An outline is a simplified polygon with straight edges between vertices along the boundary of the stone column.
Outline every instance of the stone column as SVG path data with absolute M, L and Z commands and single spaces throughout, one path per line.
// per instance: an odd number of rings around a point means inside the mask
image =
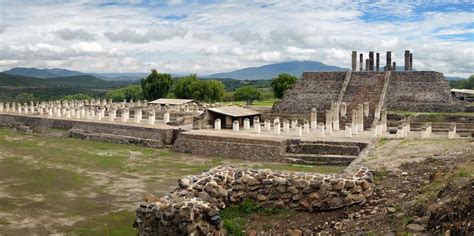
M 332 114 L 331 110 L 326 110 L 326 115 L 325 113 L 326 118 L 325 123 L 326 121 L 325 129 L 326 127 L 326 132 L 327 134 L 331 134 L 333 130 L 332 127 Z
M 316 108 L 312 108 L 311 111 L 311 115 L 310 119 L 311 123 L 311 128 L 312 130 L 316 130 L 317 128 L 317 110 Z
M 357 51 L 352 51 L 352 71 L 356 71 L 357 63 Z
M 426 124 L 422 126 L 421 129 L 421 138 L 424 139 L 429 137 L 428 132 L 428 128 Z
M 365 102 L 363 103 L 364 109 L 364 117 L 369 117 L 370 107 L 370 106 L 369 102 Z
M 325 136 L 325 128 L 324 123 L 320 122 L 318 125 L 318 129 L 317 134 L 319 138 L 324 138 Z
M 41 106 L 39 106 L 38 109 L 38 114 L 41 116 L 45 115 L 44 114 L 44 108 Z
M 393 62 L 392 69 L 392 71 L 396 71 L 396 62 Z
M 254 120 L 254 128 L 256 133 L 261 133 L 261 128 L 260 121 L 258 120 Z
M 296 128 L 296 132 L 299 137 L 303 136 L 302 135 L 302 127 L 299 125 L 297 125 Z
M 378 134 L 376 135 L 380 136 L 383 136 L 383 131 L 382 122 L 379 120 L 376 121 L 376 126 Z
M 250 128 L 250 120 L 249 118 L 245 118 L 243 122 L 243 129 L 245 130 L 249 130 Z
M 239 121 L 238 120 L 234 120 L 233 123 L 233 131 L 239 131 L 240 127 L 239 125 Z
M 377 53 L 376 54 L 376 71 L 379 71 L 380 69 L 380 65 L 379 61 L 380 57 L 378 56 L 381 54 Z
M 282 132 L 281 131 L 280 123 L 279 119 L 276 119 L 274 123 L 274 132 L 277 136 L 278 135 Z
M 365 71 L 369 71 L 369 59 L 366 59 L 365 62 Z
M 347 106 L 346 102 L 341 102 L 340 107 L 340 116 L 342 117 L 346 117 L 347 113 Z
M 156 113 L 154 109 L 152 107 L 149 111 L 148 109 L 148 124 L 150 125 L 154 125 L 156 120 Z
M 371 51 L 369 53 L 369 71 L 373 71 L 374 69 L 374 53 L 375 52 Z
M 124 108 L 121 113 L 121 122 L 128 122 L 129 118 L 129 112 L 128 108 Z
M 18 114 L 22 114 L 22 105 L 20 104 L 18 104 L 17 108 L 17 112 Z
M 216 119 L 214 122 L 214 129 L 217 130 L 221 130 L 221 119 Z
M 433 123 L 429 122 L 427 124 L 428 137 L 431 137 L 432 131 L 432 124 Z
M 371 137 L 376 138 L 378 134 L 377 126 L 374 124 L 372 124 L 372 126 L 370 130 Z
M 451 139 L 455 138 L 456 134 L 456 123 L 451 123 L 449 129 L 448 134 L 448 138 Z
M 264 123 L 264 127 L 266 131 L 271 132 L 271 124 L 270 120 L 265 120 Z
M 167 124 L 169 121 L 170 123 L 170 113 L 167 111 L 166 111 L 163 116 L 164 123 Z
M 66 111 L 66 118 L 69 119 L 71 118 L 71 111 L 72 110 L 68 109 Z
M 91 119 L 93 119 L 95 116 L 95 111 L 93 107 L 92 106 L 89 110 L 89 114 L 90 112 L 89 117 Z
M 10 112 L 10 103 L 7 102 L 5 105 L 5 110 L 4 108 L 5 112 L 8 112 L 6 113 Z
M 357 116 L 358 114 L 357 120 L 358 122 L 357 127 L 359 132 L 365 131 L 364 130 L 364 108 L 363 104 L 358 104 L 357 111 Z
M 296 129 L 297 125 L 298 125 L 298 121 L 295 119 L 296 120 L 292 120 L 291 123 L 291 129 Z
M 257 116 L 255 116 L 253 120 L 254 125 L 254 127 L 257 122 L 260 123 L 260 118 Z
M 409 71 L 410 69 L 410 52 L 409 50 L 405 50 L 404 59 L 404 67 L 405 71 Z
M 414 54 L 410 53 L 410 60 L 409 58 L 410 62 L 409 65 L 409 69 L 410 71 L 413 70 L 413 55 Z
M 387 51 L 386 54 L 386 69 L 387 71 L 391 71 L 392 70 L 391 67 L 392 63 L 391 58 L 391 51 Z
M 358 123 L 357 119 L 358 115 L 357 116 L 357 111 L 356 109 L 352 109 L 351 118 L 351 123 L 352 133 L 353 135 L 357 135 L 358 133 Z
M 53 109 L 50 107 L 47 108 L 48 113 L 48 117 L 53 117 Z
M 346 123 L 345 126 L 345 137 L 347 138 L 351 138 L 352 136 L 352 130 L 351 123 Z
M 4 106 L 3 102 L 0 102 L 0 112 L 3 112 L 4 110 Z
M 116 110 L 117 109 L 113 108 L 109 110 L 109 120 L 110 122 L 114 122 L 116 118 Z
M 96 115 L 96 119 L 99 121 L 101 121 L 103 117 L 102 110 L 101 108 L 97 108 L 95 109 Z
M 308 120 L 304 120 L 304 133 L 309 133 L 310 131 L 310 124 Z
M 140 124 L 142 119 L 142 110 L 140 109 L 136 109 L 135 111 L 134 118 L 134 122 L 138 124 Z
M 285 119 L 284 121 L 283 119 L 283 130 L 285 133 L 289 133 L 290 131 L 290 126 L 289 121 Z
M 403 125 L 399 125 L 401 126 L 398 126 L 397 131 L 397 138 L 404 138 L 404 129 Z
M 359 71 L 363 71 L 363 67 L 364 63 L 363 59 L 363 55 L 361 52 L 359 60 Z
M 334 102 L 331 109 L 332 113 L 332 127 L 334 131 L 338 131 L 340 130 L 339 123 L 339 104 L 336 102 Z

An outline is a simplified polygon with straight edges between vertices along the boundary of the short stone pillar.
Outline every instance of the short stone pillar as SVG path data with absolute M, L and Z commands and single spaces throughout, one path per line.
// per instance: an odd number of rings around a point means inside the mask
M 89 119 L 93 119 L 95 116 L 95 112 L 94 108 L 90 108 L 89 111 L 90 115 L 89 113 Z
M 397 138 L 404 138 L 404 129 L 403 125 L 401 125 L 397 127 Z
M 336 102 L 332 102 L 331 106 L 332 118 L 332 127 L 334 131 L 338 131 L 340 130 L 339 125 L 339 104 Z
M 38 114 L 41 116 L 45 115 L 44 114 L 44 108 L 41 106 L 39 106 L 38 109 Z
M 311 123 L 311 128 L 312 130 L 316 130 L 317 128 L 317 110 L 316 108 L 312 108 L 311 111 L 310 121 Z
M 122 110 L 121 115 L 121 122 L 128 122 L 129 118 L 129 112 L 128 108 L 126 108 Z
M 270 132 L 271 132 L 271 124 L 270 120 L 266 120 L 265 119 L 264 124 L 265 131 Z
M 297 125 L 296 128 L 296 132 L 299 137 L 301 137 L 303 133 L 302 131 L 302 127 L 299 125 Z
M 298 121 L 295 119 L 296 120 L 292 120 L 291 123 L 291 129 L 296 129 L 297 125 L 298 125 Z
M 364 108 L 363 104 L 358 104 L 357 111 L 357 116 L 358 114 L 357 121 L 358 122 L 357 125 L 358 131 L 360 132 L 364 131 Z
M 163 116 L 164 123 L 167 124 L 169 121 L 170 123 L 170 113 L 167 111 L 166 111 Z
M 378 136 L 378 132 L 376 124 L 372 124 L 372 127 L 370 131 L 371 137 L 377 138 L 376 137 Z
M 0 102 L 0 112 L 3 112 L 4 110 L 4 106 L 3 102 Z
M 222 126 L 221 121 L 221 119 L 216 119 L 214 122 L 214 129 L 217 130 L 221 130 L 221 124 Z
M 331 134 L 332 132 L 332 114 L 331 110 L 326 110 L 325 119 L 326 117 L 325 124 L 326 122 L 325 126 L 326 132 L 327 134 Z
M 47 108 L 48 116 L 49 117 L 53 117 L 53 109 L 50 107 Z
M 352 129 L 351 125 L 352 127 L 351 123 L 346 123 L 345 126 L 345 137 L 347 138 L 351 138 L 352 136 Z
M 289 121 L 285 119 L 284 121 L 283 119 L 283 130 L 285 133 L 289 133 L 290 131 L 290 126 Z
M 255 121 L 255 118 L 254 121 L 254 129 L 257 134 L 261 133 L 261 128 L 260 121 L 258 120 Z
M 455 138 L 456 134 L 456 123 L 451 123 L 448 131 L 448 138 L 451 139 Z
M 310 133 L 310 124 L 308 120 L 304 120 L 304 133 Z
M 428 131 L 428 127 L 426 124 L 422 126 L 421 129 L 421 138 L 424 139 L 429 137 Z
M 67 109 L 66 112 L 66 118 L 69 119 L 71 118 L 71 109 Z
M 245 130 L 249 130 L 250 128 L 250 120 L 249 118 L 245 118 L 243 122 L 243 129 Z
M 240 127 L 239 125 L 239 121 L 238 120 L 234 120 L 233 123 L 233 131 L 239 131 Z
M 347 106 L 346 102 L 341 102 L 339 106 L 340 112 L 340 116 L 342 117 L 346 117 L 347 113 Z
M 17 113 L 20 114 L 22 113 L 22 105 L 20 104 L 18 104 L 17 109 Z
M 369 117 L 369 111 L 370 113 L 369 107 L 370 109 L 369 104 L 370 106 L 369 102 L 364 102 L 363 105 L 364 112 L 364 116 L 365 118 Z
M 96 108 L 96 115 L 97 113 L 96 118 L 99 122 L 100 121 L 103 119 L 103 115 L 102 110 L 101 108 Z
M 9 111 L 10 113 L 10 103 L 6 103 L 4 109 L 4 111 L 8 113 Z
M 156 114 L 154 109 L 150 109 L 149 111 L 148 109 L 148 124 L 150 125 L 154 125 L 156 120 Z
M 109 110 L 109 120 L 110 122 L 114 122 L 116 118 L 116 109 L 113 109 L 113 108 Z
M 380 120 L 377 120 L 375 124 L 376 125 L 377 135 L 378 136 L 380 137 L 383 136 L 382 123 Z
M 357 114 L 357 110 L 356 109 L 352 109 L 351 118 L 351 123 L 352 133 L 353 135 L 357 135 L 358 133 L 358 129 L 357 125 L 358 127 L 357 116 L 358 118 Z
M 140 124 L 142 119 L 142 110 L 140 109 L 136 109 L 138 110 L 135 110 L 134 118 L 134 122 L 138 124 Z
M 281 121 L 277 120 L 274 122 L 274 132 L 276 135 L 280 135 L 281 131 L 280 122 Z
M 320 122 L 318 125 L 317 136 L 320 138 L 324 138 L 325 136 L 325 128 L 324 123 Z

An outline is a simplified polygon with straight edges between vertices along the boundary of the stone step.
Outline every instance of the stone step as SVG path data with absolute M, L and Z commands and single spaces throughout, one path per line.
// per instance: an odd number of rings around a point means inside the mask
M 358 155 L 361 150 L 358 145 L 343 145 L 335 143 L 327 144 L 329 143 L 306 143 L 302 142 L 297 145 L 290 145 L 287 151 L 288 153 L 301 154 L 308 154 L 331 155 Z
M 284 157 L 287 162 L 300 164 L 319 165 L 346 165 L 350 164 L 353 160 L 357 158 L 359 156 L 349 155 L 329 155 L 307 154 L 302 154 L 286 153 L 285 152 Z

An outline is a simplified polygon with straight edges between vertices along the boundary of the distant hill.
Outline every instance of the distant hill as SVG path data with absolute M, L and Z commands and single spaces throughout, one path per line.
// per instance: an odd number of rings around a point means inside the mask
M 12 75 L 26 76 L 27 77 L 45 78 L 64 77 L 77 76 L 86 75 L 83 73 L 78 71 L 74 71 L 65 69 L 55 68 L 49 69 L 27 68 L 21 67 L 17 67 L 3 72 L 4 73 Z
M 446 77 L 445 76 L 446 80 L 452 81 L 450 80 L 456 80 L 454 81 L 461 80 L 467 80 L 467 78 L 457 77 Z
M 281 63 L 271 64 L 258 67 L 252 67 L 241 69 L 235 71 L 223 73 L 218 73 L 205 76 L 207 78 L 229 78 L 243 80 L 249 80 L 270 79 L 282 73 L 287 73 L 299 77 L 301 76 L 303 72 L 330 71 L 344 71 L 349 70 L 341 67 L 327 65 L 320 62 L 314 61 L 293 61 Z

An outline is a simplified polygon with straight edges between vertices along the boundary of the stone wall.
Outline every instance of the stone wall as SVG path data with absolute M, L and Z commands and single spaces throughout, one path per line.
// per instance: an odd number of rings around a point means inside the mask
M 311 173 L 292 173 L 267 170 L 237 169 L 230 167 L 218 167 L 200 175 L 187 177 L 179 180 L 179 187 L 169 194 L 159 199 L 155 198 L 141 205 L 136 211 L 137 219 L 134 225 L 138 228 L 139 234 L 144 236 L 159 235 L 226 235 L 223 226 L 223 221 L 219 215 L 219 211 L 231 204 L 238 204 L 247 199 L 251 200 L 264 207 L 270 207 L 312 211 L 332 210 L 358 203 L 363 203 L 372 193 L 372 174 L 365 168 L 361 168 L 355 173 L 348 173 L 341 175 L 326 175 Z
M 451 112 L 464 110 L 463 105 L 451 96 L 449 86 L 442 73 L 431 71 L 392 71 L 385 98 L 385 106 L 391 110 L 420 111 L 444 111 Z M 330 102 L 337 102 L 337 97 L 342 88 L 344 77 L 346 72 L 307 72 L 303 74 L 302 79 L 298 80 L 292 89 L 285 92 L 284 96 L 280 102 L 274 105 L 272 111 L 276 113 L 305 114 L 309 114 L 312 108 L 318 108 L 319 113 L 330 107 Z M 347 112 L 349 116 L 352 108 L 351 103 L 357 104 L 369 101 L 371 112 L 374 105 L 378 102 L 383 85 L 385 72 L 353 72 L 350 81 L 343 97 L 343 101 L 348 104 Z
M 242 159 L 247 160 L 274 161 L 281 161 L 282 154 L 286 151 L 287 141 L 250 139 L 231 137 L 190 134 L 191 133 L 180 133 L 173 146 L 173 151 L 196 154 L 196 155 L 217 156 Z
M 130 126 L 123 124 L 113 124 L 102 122 L 95 122 L 72 120 L 58 119 L 33 116 L 27 116 L 11 114 L 0 114 L 0 126 L 15 128 L 22 126 L 27 126 L 36 133 L 47 132 L 47 129 L 54 128 L 68 130 L 73 137 L 121 143 L 131 143 L 154 147 L 160 147 L 173 144 L 178 134 L 182 130 L 176 129 L 162 129 L 134 126 Z

